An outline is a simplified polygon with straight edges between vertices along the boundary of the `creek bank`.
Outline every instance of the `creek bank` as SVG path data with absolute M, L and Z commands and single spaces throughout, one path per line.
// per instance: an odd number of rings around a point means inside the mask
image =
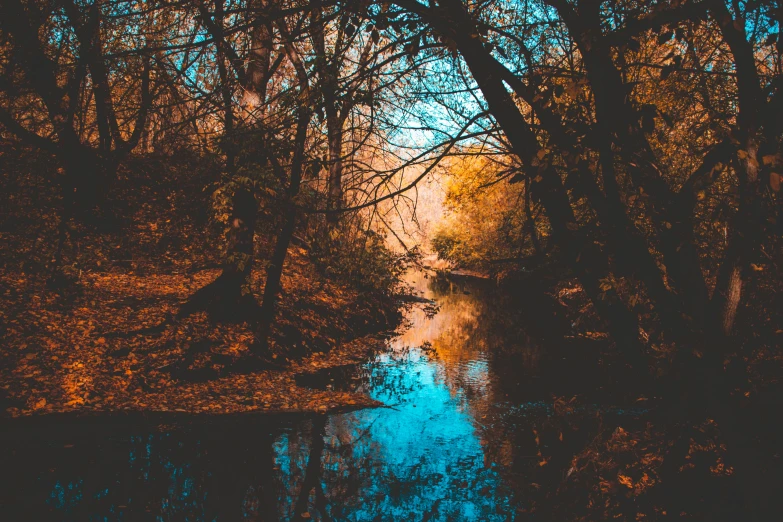
M 525 336 L 523 314 L 513 305 L 508 285 L 419 274 L 406 274 L 415 294 L 435 301 L 441 310 L 432 318 L 419 303 L 406 310 L 406 328 L 392 339 L 361 337 L 367 342 L 343 343 L 324 355 L 312 354 L 290 365 L 296 387 L 335 392 L 360 389 L 388 406 L 338 415 L 286 412 L 206 414 L 181 412 L 116 412 L 108 414 L 59 414 L 30 416 L 8 423 L 7 468 L 26 471 L 5 493 L 11 513 L 29 513 L 29 506 L 43 505 L 60 484 L 76 483 L 97 462 L 103 463 L 100 474 L 74 487 L 86 504 L 80 506 L 84 513 L 109 513 L 107 506 L 144 506 L 152 484 L 158 484 L 164 498 L 186 480 L 194 485 L 191 495 L 171 498 L 176 514 L 193 513 L 192 518 L 210 518 L 192 498 L 222 499 L 236 507 L 263 473 L 284 489 L 274 489 L 263 505 L 265 512 L 295 504 L 294 498 L 311 490 L 301 486 L 303 476 L 323 486 L 324 497 L 331 499 L 331 519 L 367 518 L 362 514 L 393 512 L 386 507 L 393 501 L 398 519 L 414 519 L 423 512 L 434 512 L 446 497 L 454 506 L 474 505 L 472 520 L 503 520 L 526 511 L 543 520 L 612 520 L 623 514 L 627 503 L 653 520 L 669 478 L 661 472 L 661 459 L 668 459 L 670 428 L 657 424 L 655 396 L 620 401 L 622 395 L 599 390 L 604 385 L 587 366 L 571 377 L 557 358 L 548 370 L 540 365 L 549 354 Z M 687 434 L 692 443 L 689 453 L 698 468 L 685 469 L 672 485 L 689 504 L 666 502 L 664 508 L 676 514 L 706 505 L 711 511 L 695 520 L 714 520 L 732 494 L 715 487 L 730 480 L 714 424 Z M 135 483 L 140 468 L 150 470 L 149 479 Z M 162 463 L 174 463 L 183 471 L 172 475 Z M 99 498 L 88 492 L 108 489 L 112 496 Z M 346 405 L 330 412 L 351 411 L 360 405 Z M 310 467 L 309 462 L 327 462 L 329 466 Z M 385 349 L 372 357 L 373 344 Z M 227 484 L 239 494 L 225 495 Z
M 447 275 L 452 277 L 467 278 L 479 279 L 488 280 L 491 278 L 491 275 L 487 273 L 479 271 L 466 269 L 454 269 L 446 272 Z
M 51 273 L 51 259 L 58 240 L 58 194 L 42 174 L 56 176 L 54 163 L 32 152 L 20 151 L 5 156 L 16 175 L 18 194 L 0 214 L 0 417 L 18 417 L 51 414 L 109 414 L 114 413 L 211 414 L 327 412 L 378 405 L 363 395 L 297 387 L 295 375 L 355 362 L 383 343 L 377 334 L 395 329 L 400 320 L 400 304 L 394 296 L 362 293 L 348 283 L 326 275 L 305 241 L 298 241 L 287 250 L 278 309 L 270 337 L 271 365 L 248 364 L 253 334 L 252 327 L 236 316 L 216 321 L 203 311 L 178 319 L 177 313 L 190 297 L 220 276 L 226 231 L 213 215 L 212 191 L 220 172 L 220 161 L 186 153 L 157 157 L 131 158 L 121 169 L 106 198 L 116 218 L 105 230 L 72 221 L 68 226 L 62 269 L 69 282 L 55 289 L 45 284 Z M 260 213 L 255 239 L 255 267 L 249 287 L 259 303 L 264 289 L 264 262 L 270 258 L 279 224 L 275 207 L 264 207 Z
M 385 341 L 380 333 L 393 330 L 401 319 L 396 298 L 365 295 L 321 276 L 303 252 L 292 252 L 284 278 L 285 289 L 271 341 L 273 367 L 261 368 L 248 366 L 253 331 L 247 323 L 213 323 L 204 312 L 177 322 L 167 322 L 191 293 L 219 275 L 218 269 L 192 273 L 140 273 L 116 270 L 83 274 L 76 293 L 65 297 L 47 290 L 42 280 L 3 272 L 2 280 L 13 282 L 2 310 L 8 319 L 0 355 L 7 362 L 0 371 L 2 415 L 13 417 L 59 413 L 93 414 L 119 412 L 140 412 L 201 414 L 274 413 L 325 413 L 380 405 L 364 395 L 343 391 L 319 390 L 298 386 L 296 376 L 335 366 L 361 363 Z M 255 276 L 254 288 L 264 287 L 261 274 Z
M 492 279 L 492 274 L 484 271 L 464 268 L 454 268 L 448 263 L 438 259 L 431 259 L 427 262 L 428 258 L 425 258 L 425 262 L 422 266 L 424 269 L 429 270 L 438 274 L 458 278 L 488 280 Z

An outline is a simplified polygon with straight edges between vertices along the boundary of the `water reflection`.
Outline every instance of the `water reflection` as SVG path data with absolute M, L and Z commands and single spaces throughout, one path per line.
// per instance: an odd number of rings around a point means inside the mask
M 533 402 L 520 408 L 520 396 L 539 362 L 539 351 L 517 327 L 517 320 L 504 309 L 495 292 L 486 285 L 428 278 L 415 272 L 410 283 L 440 304 L 440 313 L 429 319 L 419 305 L 408 312 L 409 327 L 363 368 L 359 388 L 389 407 L 335 416 L 285 420 L 249 419 L 172 426 L 102 423 L 86 426 L 82 423 L 69 430 L 59 424 L 56 432 L 40 424 L 14 428 L 0 451 L 6 484 L 0 489 L 0 520 L 243 520 L 254 521 L 281 520 L 481 520 L 512 520 L 525 509 L 529 470 L 539 468 L 540 441 L 533 427 L 550 412 Z
M 309 517 L 346 520 L 511 520 L 523 502 L 504 481 L 500 469 L 505 464 L 488 458 L 478 417 L 484 417 L 500 395 L 490 368 L 489 350 L 502 341 L 492 325 L 492 312 L 480 285 L 469 285 L 471 290 L 447 280 L 426 278 L 421 272 L 410 275 L 411 284 L 440 305 L 440 312 L 430 319 L 421 307 L 414 307 L 408 314 L 409 327 L 389 343 L 389 349 L 366 366 L 362 390 L 390 407 L 330 417 L 325 424 L 321 482 L 304 488 L 311 497 Z M 307 434 L 295 431 L 283 436 L 276 446 L 284 492 L 303 491 L 299 483 L 303 462 L 296 466 L 290 464 L 302 451 L 291 452 L 291 441 L 307 439 Z M 302 514 L 297 508 L 282 515 L 294 518 Z M 521 342 L 529 353 L 535 349 L 524 338 Z M 294 499 L 289 497 L 284 505 L 295 506 Z

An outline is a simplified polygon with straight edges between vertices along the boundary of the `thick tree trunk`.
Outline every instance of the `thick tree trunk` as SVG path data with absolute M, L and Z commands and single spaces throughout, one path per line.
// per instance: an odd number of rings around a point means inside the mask
M 527 179 L 525 189 L 524 209 L 526 218 L 525 226 L 526 226 L 531 237 L 531 241 L 533 245 L 536 258 L 542 258 L 544 253 L 541 246 L 534 217 L 531 210 L 530 191 L 530 179 Z
M 735 265 L 731 267 L 725 292 L 721 289 L 723 304 L 720 313 L 720 318 L 721 328 L 724 334 L 728 336 L 732 333 L 734 323 L 741 296 L 742 286 L 741 267 Z
M 591 204 L 596 210 L 603 225 L 608 231 L 609 243 L 615 253 L 615 261 L 619 271 L 625 275 L 637 277 L 645 285 L 649 297 L 656 310 L 665 329 L 672 340 L 683 341 L 691 340 L 690 331 L 683 319 L 683 310 L 680 302 L 665 286 L 660 269 L 652 255 L 645 239 L 629 218 L 621 198 L 615 172 L 614 157 L 609 129 L 605 123 L 599 123 L 601 168 L 606 197 L 602 199 L 598 188 L 593 182 L 588 194 Z
M 206 310 L 212 318 L 219 320 L 251 320 L 258 307 L 250 291 L 250 279 L 253 263 L 255 227 L 258 207 L 254 196 L 247 188 L 238 188 L 234 194 L 232 211 L 229 221 L 229 228 L 226 254 L 222 273 L 216 280 L 194 293 L 178 312 L 178 318 L 186 317 L 198 311 Z
M 737 214 L 733 220 L 732 229 L 723 263 L 720 269 L 712 301 L 713 321 L 717 322 L 724 333 L 731 333 L 741 299 L 743 282 L 742 278 L 759 246 L 763 229 L 759 145 L 763 140 L 759 131 L 761 121 L 767 118 L 762 112 L 765 104 L 765 95 L 762 90 L 753 46 L 747 39 L 744 20 L 740 18 L 735 20 L 724 2 L 715 0 L 710 2 L 710 13 L 720 28 L 722 37 L 729 47 L 735 61 L 738 103 L 737 129 L 741 146 L 734 160 L 734 168 L 739 181 L 740 200 Z M 775 135 L 770 146 L 777 140 Z
M 651 218 L 656 227 L 660 248 L 669 279 L 680 292 L 677 296 L 666 289 L 659 271 L 646 245 L 635 248 L 633 257 L 644 260 L 646 267 L 640 267 L 640 275 L 658 309 L 662 311 L 661 320 L 669 332 L 677 332 L 680 341 L 694 340 L 682 318 L 684 312 L 694 318 L 696 330 L 702 330 L 708 295 L 697 250 L 694 245 L 691 216 L 679 213 L 674 201 L 674 194 L 663 179 L 655 165 L 655 159 L 638 121 L 638 112 L 626 99 L 627 90 L 619 71 L 615 66 L 609 49 L 603 41 L 597 3 L 576 13 L 565 4 L 558 7 L 572 34 L 577 35 L 577 42 L 584 56 L 588 75 L 595 98 L 596 114 L 604 139 L 615 141 L 635 186 L 644 189 L 651 204 Z M 613 211 L 614 219 L 620 219 L 624 227 L 636 243 L 645 241 L 637 229 L 624 215 L 625 210 Z M 611 209 L 622 205 L 613 179 L 604 178 Z M 601 152 L 610 157 L 611 145 L 607 144 Z
M 742 158 L 737 158 L 733 163 L 740 182 L 740 199 L 737 213 L 730 223 L 731 231 L 723 261 L 719 269 L 716 284 L 711 303 L 712 321 L 724 335 L 731 335 L 742 296 L 743 280 L 761 242 L 761 234 L 764 227 L 762 213 L 761 192 L 762 188 L 759 175 L 758 149 L 752 139 L 748 139 Z

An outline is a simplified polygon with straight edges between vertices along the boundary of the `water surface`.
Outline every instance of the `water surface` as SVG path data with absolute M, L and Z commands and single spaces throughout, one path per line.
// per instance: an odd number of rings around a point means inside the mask
M 183 424 L 86 422 L 75 425 L 30 429 L 23 438 L 5 442 L 1 451 L 5 485 L 0 489 L 0 520 L 153 520 L 157 521 L 272 520 L 422 521 L 427 520 L 502 521 L 520 519 L 549 472 L 556 484 L 582 437 L 569 433 L 547 441 L 541 428 L 553 414 L 552 402 L 542 390 L 538 369 L 540 351 L 519 327 L 521 321 L 504 303 L 502 293 L 487 282 L 434 278 L 418 271 L 408 277 L 418 293 L 438 303 L 438 313 L 418 303 L 407 312 L 407 326 L 388 341 L 386 348 L 351 375 L 326 377 L 322 385 L 362 390 L 389 407 L 329 416 L 284 419 L 250 418 Z

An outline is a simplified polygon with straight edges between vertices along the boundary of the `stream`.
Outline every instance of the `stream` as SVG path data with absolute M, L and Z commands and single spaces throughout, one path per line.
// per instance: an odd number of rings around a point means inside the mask
M 271 520 L 423 521 L 428 520 L 502 521 L 519 519 L 528 512 L 530 496 L 539 493 L 540 484 L 558 484 L 592 428 L 588 421 L 566 433 L 543 429 L 554 415 L 552 395 L 538 369 L 541 349 L 517 326 L 520 322 L 503 302 L 502 292 L 485 280 L 437 277 L 414 271 L 407 278 L 419 296 L 436 301 L 438 312 L 416 303 L 406 311 L 406 325 L 366 364 L 347 375 L 324 375 L 310 386 L 359 390 L 388 406 L 331 416 L 283 418 L 247 417 L 223 421 L 181 424 L 160 422 L 127 423 L 119 428 L 95 421 L 35 430 L 1 449 L 4 485 L 0 489 L 0 520 L 152 520 L 156 521 Z

